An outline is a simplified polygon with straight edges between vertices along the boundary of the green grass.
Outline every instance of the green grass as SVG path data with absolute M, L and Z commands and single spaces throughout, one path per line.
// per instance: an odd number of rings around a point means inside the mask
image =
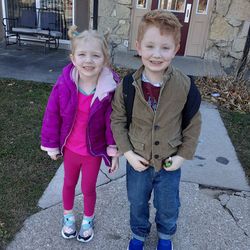
M 220 113 L 224 123 L 232 142 L 234 146 L 238 157 L 244 169 L 248 179 L 249 184 L 250 182 L 250 128 L 250 113 L 241 113 L 237 112 L 229 111 L 225 109 L 220 109 Z
M 38 211 L 37 203 L 54 174 L 60 163 L 51 161 L 44 152 L 40 151 L 40 142 L 39 138 L 42 118 L 45 106 L 52 86 L 48 84 L 25 81 L 10 80 L 2 79 L 0 82 L 0 135 L 1 140 L 0 155 L 0 200 L 1 204 L 0 209 L 0 249 L 4 247 L 13 237 L 16 232 L 21 228 L 24 220 L 30 215 Z

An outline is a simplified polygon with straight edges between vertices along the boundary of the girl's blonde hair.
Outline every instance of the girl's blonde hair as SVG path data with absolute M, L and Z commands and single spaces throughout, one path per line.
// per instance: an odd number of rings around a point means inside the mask
M 79 41 L 87 39 L 95 39 L 99 41 L 101 45 L 102 50 L 104 57 L 105 64 L 108 66 L 110 65 L 110 52 L 108 39 L 109 37 L 109 31 L 106 33 L 102 35 L 100 34 L 95 30 L 86 30 L 82 32 L 79 33 L 77 30 L 77 26 L 73 25 L 75 26 L 71 26 L 68 31 L 68 35 L 71 41 L 71 54 L 74 55 L 76 48 L 79 42 Z

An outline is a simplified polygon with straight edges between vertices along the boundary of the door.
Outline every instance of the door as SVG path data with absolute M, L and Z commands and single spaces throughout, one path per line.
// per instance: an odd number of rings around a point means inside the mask
M 180 48 L 177 54 L 180 55 L 184 55 L 189 27 L 193 0 L 150 0 L 152 1 L 146 0 L 135 0 L 137 1 L 133 1 L 133 12 L 132 16 L 131 35 L 131 44 L 130 49 L 135 50 L 135 43 L 138 26 L 139 23 L 143 15 L 147 12 L 152 9 L 161 9 L 169 11 L 175 14 L 178 18 L 180 22 L 183 26 L 181 32 L 181 41 Z
M 193 5 L 194 7 L 192 11 L 191 24 L 187 40 L 185 55 L 191 56 L 202 57 L 204 56 L 205 47 L 208 34 L 209 25 L 211 17 L 213 2 L 213 0 L 194 0 Z
M 138 28 L 139 23 L 143 15 L 148 12 L 151 8 L 152 0 L 135 0 L 134 2 L 133 0 L 133 5 L 132 22 L 130 32 L 130 47 L 128 47 L 132 50 L 136 50 L 135 45 L 136 38 L 137 34 Z
M 154 5 L 158 6 L 158 9 L 161 9 L 169 11 L 176 15 L 182 25 L 181 34 L 181 39 L 180 48 L 178 52 L 177 51 L 177 55 L 184 55 L 185 51 L 186 43 L 189 30 L 190 20 L 192 8 L 193 0 L 153 0 L 154 4 Z M 158 5 L 156 5 L 156 2 L 158 2 Z

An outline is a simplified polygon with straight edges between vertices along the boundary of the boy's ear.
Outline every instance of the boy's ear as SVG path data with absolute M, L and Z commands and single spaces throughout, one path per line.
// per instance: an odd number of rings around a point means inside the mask
M 136 39 L 135 46 L 139 56 L 141 56 L 141 46 L 140 41 L 139 43 Z
M 180 44 L 179 44 L 176 46 L 175 53 L 176 54 L 180 48 Z

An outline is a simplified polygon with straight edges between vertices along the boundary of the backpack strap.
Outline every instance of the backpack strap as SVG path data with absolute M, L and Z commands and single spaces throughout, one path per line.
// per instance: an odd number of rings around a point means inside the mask
M 134 101 L 135 92 L 135 88 L 132 83 L 133 83 L 134 80 L 132 75 L 134 74 L 132 73 L 127 75 L 126 75 L 123 80 L 123 95 L 125 108 L 127 117 L 127 121 L 126 128 L 129 129 L 129 126 L 132 120 L 133 105 Z
M 201 102 L 201 96 L 199 91 L 196 85 L 195 84 L 195 80 L 193 76 L 187 75 L 190 79 L 191 83 L 186 103 L 182 112 L 183 117 L 182 120 L 182 129 L 185 129 L 189 124 L 194 115 L 198 112 Z M 134 74 L 132 73 L 127 75 L 126 75 L 123 80 L 123 95 L 125 108 L 127 117 L 127 121 L 126 128 L 129 129 L 129 126 L 132 120 L 132 116 L 133 108 L 135 93 L 135 88 L 133 84 L 132 84 L 134 80 L 132 75 Z
M 182 112 L 182 129 L 184 130 L 189 124 L 194 115 L 197 113 L 200 107 L 201 101 L 201 96 L 199 91 L 196 85 L 195 84 L 195 80 L 193 76 L 188 75 L 188 76 L 190 79 L 191 84 L 190 87 L 186 102 Z

